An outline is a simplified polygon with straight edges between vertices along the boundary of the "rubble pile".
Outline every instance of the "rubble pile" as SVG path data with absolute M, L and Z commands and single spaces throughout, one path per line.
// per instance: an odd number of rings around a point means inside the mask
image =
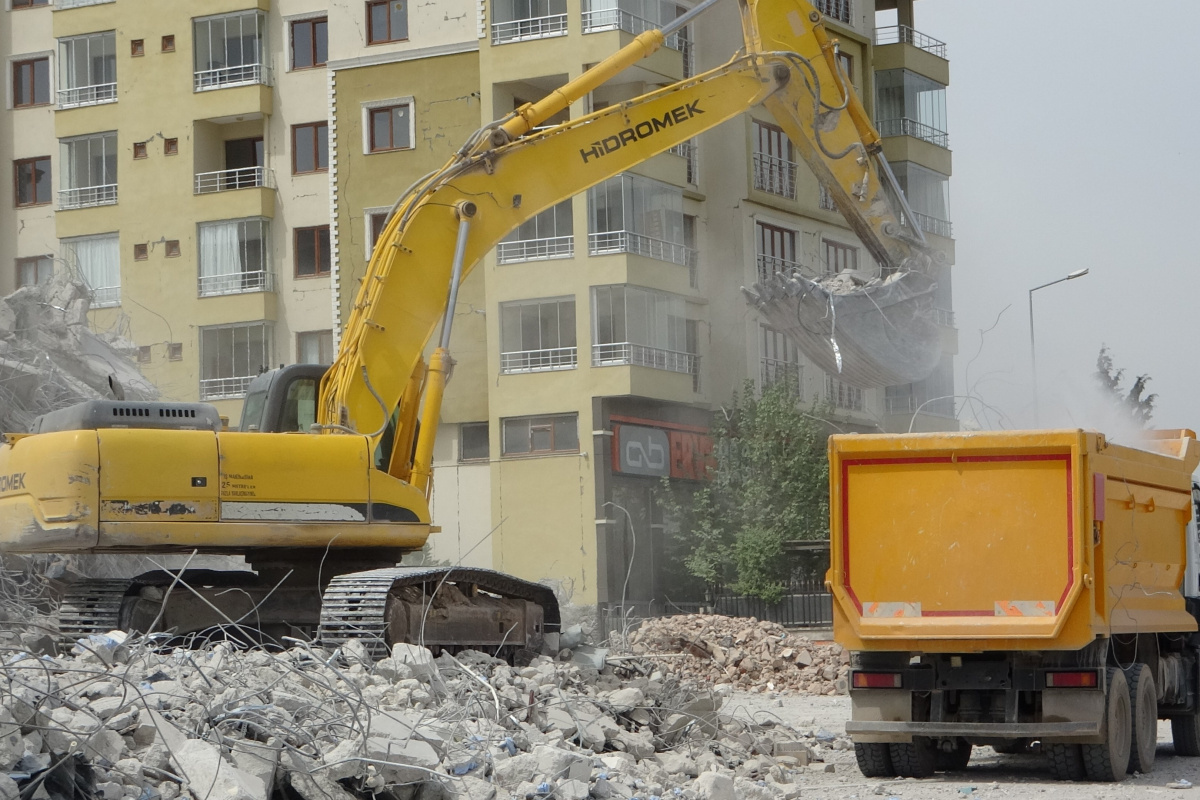
M 90 305 L 90 290 L 60 271 L 49 283 L 23 287 L 0 301 L 0 431 L 26 432 L 38 415 L 85 400 L 103 398 L 110 399 L 149 400 L 158 397 L 157 390 L 140 373 L 130 357 L 136 347 L 130 342 L 114 335 L 97 335 L 88 329 L 87 315 Z
M 195 649 L 156 647 L 152 641 L 114 632 L 79 641 L 71 655 L 55 657 L 8 650 L 0 661 L 0 798 L 130 800 L 283 800 L 400 800 L 546 798 L 566 800 L 672 797 L 687 800 L 789 800 L 799 796 L 806 771 L 834 771 L 823 755 L 853 746 L 823 731 L 804 735 L 774 720 L 744 721 L 720 713 L 731 686 L 700 694 L 658 669 L 592 668 L 543 656 L 517 668 L 475 650 L 434 658 L 428 649 L 398 644 L 389 657 L 374 663 L 359 641 L 332 651 L 295 641 L 287 651 L 239 650 L 224 642 Z
M 657 660 L 663 667 L 682 677 L 709 685 L 728 683 L 738 689 L 760 692 L 796 691 L 819 695 L 846 694 L 850 654 L 837 644 L 817 644 L 772 622 L 714 615 L 681 615 L 647 620 L 630 636 L 630 652 L 654 660 L 654 656 L 682 654 L 681 658 L 662 658 Z

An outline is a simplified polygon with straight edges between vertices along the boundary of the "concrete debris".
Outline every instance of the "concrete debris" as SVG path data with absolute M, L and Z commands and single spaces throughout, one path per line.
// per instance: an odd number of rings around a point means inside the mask
M 90 399 L 114 399 L 113 379 L 127 400 L 151 400 L 159 397 L 156 388 L 140 373 L 133 358 L 137 346 L 115 332 L 96 334 L 86 327 L 91 293 L 83 283 L 71 279 L 64 271 L 59 271 L 48 284 L 23 287 L 0 301 L 0 432 L 27 432 L 38 415 Z
M 733 688 L 755 692 L 799 692 L 818 695 L 846 694 L 848 690 L 849 659 L 846 651 L 835 643 L 816 643 L 775 623 L 759 621 L 753 618 L 736 618 L 712 615 L 681 615 L 647 620 L 629 638 L 629 652 L 654 663 L 656 668 L 700 684 L 712 686 L 716 695 Z
M 100 659 L 89 646 L 57 657 L 9 650 L 0 657 L 0 796 L 28 795 L 39 800 L 271 800 L 274 796 L 316 800 L 505 800 L 544 797 L 575 800 L 671 797 L 693 800 L 741 797 L 781 800 L 797 797 L 806 773 L 822 768 L 823 754 L 846 744 L 789 728 L 777 719 L 744 720 L 723 713 L 723 698 L 659 667 L 640 675 L 614 656 L 600 669 L 543 656 L 517 668 L 476 650 L 435 657 L 422 648 L 404 646 L 377 663 L 355 642 L 334 650 L 301 643 L 286 651 L 240 650 L 223 643 L 188 651 L 132 634 Z M 729 646 L 768 664 L 760 649 L 782 649 L 773 628 L 735 619 Z M 820 646 L 788 642 L 786 646 L 813 654 L 812 666 L 789 662 L 796 671 L 839 663 Z M 26 787 L 72 765 L 45 796 Z M 635 645 L 649 651 L 663 646 L 649 623 Z M 716 629 L 711 617 L 691 640 L 702 643 Z

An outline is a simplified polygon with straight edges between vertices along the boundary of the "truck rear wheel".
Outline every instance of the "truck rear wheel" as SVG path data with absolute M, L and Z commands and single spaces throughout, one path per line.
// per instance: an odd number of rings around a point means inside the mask
M 889 750 L 889 745 L 885 743 L 860 743 L 856 742 L 854 746 L 857 763 L 861 773 L 868 778 L 885 778 L 894 777 L 898 774 L 893 766 Z
M 1153 770 L 1157 741 L 1157 693 L 1150 667 L 1144 663 L 1137 663 L 1124 670 L 1128 683 L 1131 701 L 1132 737 L 1129 763 L 1127 769 L 1129 773 L 1138 772 L 1146 774 Z
M 898 776 L 909 778 L 924 778 L 931 777 L 937 769 L 937 752 L 936 743 L 927 737 L 914 736 L 912 743 L 892 743 L 888 745 L 892 763 Z
M 1195 712 L 1182 716 L 1171 717 L 1172 738 L 1176 755 L 1192 757 L 1200 756 L 1200 712 Z
M 1094 781 L 1113 782 L 1123 779 L 1129 764 L 1132 739 L 1132 714 L 1129 688 L 1123 670 L 1111 666 L 1107 671 L 1107 690 L 1105 700 L 1104 744 L 1082 744 L 1085 767 L 1089 778 Z
M 1087 778 L 1087 771 L 1085 767 L 1081 745 L 1065 743 L 1051 743 L 1044 748 L 1049 758 L 1052 773 L 1057 780 L 1070 781 L 1080 781 Z

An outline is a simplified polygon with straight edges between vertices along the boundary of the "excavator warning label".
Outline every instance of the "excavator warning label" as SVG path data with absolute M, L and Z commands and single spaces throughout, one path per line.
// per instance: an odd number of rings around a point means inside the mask
M 579 150 L 585 165 L 590 158 L 600 158 L 619 149 L 624 146 L 652 136 L 661 130 L 686 121 L 697 115 L 705 113 L 699 106 L 699 99 L 677 107 L 665 113 L 662 118 L 653 118 L 638 123 L 602 140 L 594 142 L 590 148 Z
M 222 477 L 221 486 L 221 497 L 257 497 L 257 492 L 253 474 L 228 473 Z
M 0 475 L 0 493 L 6 493 L 25 489 L 24 481 L 26 473 L 15 473 L 7 475 Z

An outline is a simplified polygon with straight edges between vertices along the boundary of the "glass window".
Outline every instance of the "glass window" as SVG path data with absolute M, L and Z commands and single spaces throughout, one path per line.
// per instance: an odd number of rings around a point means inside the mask
M 407 0 L 373 0 L 367 3 L 368 29 L 368 44 L 375 44 L 406 40 L 408 36 Z
M 200 398 L 203 400 L 242 397 L 252 379 L 271 366 L 271 328 L 267 322 L 253 323 L 202 328 L 200 332 Z
M 462 423 L 459 428 L 459 438 L 460 444 L 459 461 L 487 460 L 490 456 L 489 422 L 478 422 L 476 423 Z
M 291 22 L 291 69 L 302 69 L 326 65 L 327 59 L 327 18 L 321 18 Z
M 693 262 L 694 252 L 687 244 L 682 207 L 683 193 L 679 187 L 639 176 L 621 174 L 588 190 L 589 231 L 589 255 L 625 252 L 687 266 Z
M 501 304 L 501 373 L 543 371 L 574 368 L 577 364 L 575 298 L 554 298 Z
M 828 240 L 823 240 L 825 268 L 826 272 L 835 274 L 847 270 L 858 270 L 858 249 L 852 246 Z
M 199 295 L 208 296 L 273 290 L 273 277 L 270 269 L 269 234 L 269 220 L 258 218 L 202 223 L 199 227 Z
M 946 87 L 932 79 L 904 69 L 880 70 L 875 75 L 876 95 L 876 114 L 881 134 L 885 136 L 907 135 L 916 137 L 944 147 L 948 146 L 946 104 Z
M 411 124 L 411 110 L 409 104 L 401 104 L 394 106 L 371 109 L 369 113 L 370 144 L 369 148 L 371 152 L 377 152 L 410 148 L 412 139 Z
M 59 85 L 58 100 L 61 107 L 71 107 L 112 101 L 116 99 L 116 64 L 115 31 L 59 39 Z
M 332 330 L 320 330 L 297 333 L 297 363 L 320 364 L 331 364 L 333 359 L 333 339 Z
M 13 106 L 17 108 L 48 104 L 50 100 L 50 82 L 49 59 L 45 57 L 34 59 L 12 62 L 13 90 Z
M 49 156 L 14 161 L 15 205 L 19 207 L 47 204 L 51 202 L 51 160 Z
M 293 379 L 288 386 L 281 412 L 279 432 L 309 432 L 316 419 L 316 409 L 318 393 L 318 380 L 304 377 Z
M 265 42 L 265 16 L 257 10 L 194 20 L 194 89 L 199 90 L 213 89 L 228 85 L 264 82 L 266 61 Z
M 519 455 L 556 452 L 577 452 L 579 448 L 576 414 L 563 414 L 542 416 L 510 418 L 502 420 L 502 455 Z
M 331 266 L 330 235 L 329 225 L 306 228 L 295 229 L 295 277 L 310 277 L 330 274 Z
M 949 221 L 949 209 L 948 176 L 911 162 L 899 162 L 892 165 L 898 182 L 913 211 L 943 221 Z
M 120 266 L 118 233 L 62 240 L 62 253 L 69 269 L 83 280 L 92 292 L 92 307 L 116 306 L 120 304 Z
M 787 272 L 799 268 L 796 258 L 796 232 L 779 226 L 758 222 L 756 226 L 758 266 L 758 277 L 760 281 L 765 281 L 775 274 Z
M 60 207 L 65 209 L 116 203 L 117 199 L 117 137 L 115 132 L 110 132 L 60 140 Z
M 49 255 L 16 259 L 16 286 L 30 286 L 48 283 L 53 275 L 53 259 Z
M 328 127 L 326 122 L 292 125 L 293 173 L 298 174 L 328 170 Z

